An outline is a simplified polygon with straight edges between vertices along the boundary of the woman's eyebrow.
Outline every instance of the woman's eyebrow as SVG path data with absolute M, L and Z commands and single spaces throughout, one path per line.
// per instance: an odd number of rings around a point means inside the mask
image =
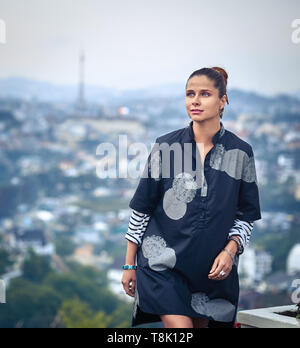
M 200 89 L 200 91 L 208 91 L 213 92 L 209 89 Z M 195 91 L 190 89 L 185 92 L 188 92 L 193 91 L 191 92 Z

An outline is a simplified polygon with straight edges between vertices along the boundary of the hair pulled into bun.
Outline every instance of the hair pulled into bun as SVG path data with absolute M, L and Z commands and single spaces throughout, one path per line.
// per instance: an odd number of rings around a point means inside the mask
M 213 69 L 219 72 L 223 77 L 225 81 L 226 87 L 227 85 L 228 75 L 227 73 L 223 68 L 219 67 L 213 67 L 210 69 Z

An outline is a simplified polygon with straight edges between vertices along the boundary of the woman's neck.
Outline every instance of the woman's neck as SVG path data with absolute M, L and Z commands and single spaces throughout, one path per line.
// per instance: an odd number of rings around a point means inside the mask
M 194 138 L 197 143 L 203 143 L 206 145 L 212 144 L 212 138 L 220 129 L 220 118 L 213 118 L 213 119 L 201 121 L 194 121 L 193 119 L 193 126 Z

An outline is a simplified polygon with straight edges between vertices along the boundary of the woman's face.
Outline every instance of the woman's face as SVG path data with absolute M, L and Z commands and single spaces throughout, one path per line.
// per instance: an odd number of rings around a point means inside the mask
M 214 82 L 206 77 L 204 74 L 200 76 L 195 76 L 190 79 L 187 84 L 185 100 L 187 112 L 190 118 L 195 121 L 203 121 L 209 119 L 216 118 L 220 118 L 220 110 L 225 106 L 226 98 L 225 94 L 220 100 L 219 97 L 219 91 L 213 86 Z M 195 109 L 204 110 L 199 113 L 193 113 L 192 110 Z

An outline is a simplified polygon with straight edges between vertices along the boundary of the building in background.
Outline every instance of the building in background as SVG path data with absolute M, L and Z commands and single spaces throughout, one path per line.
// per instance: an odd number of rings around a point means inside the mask
M 240 257 L 239 264 L 239 272 L 241 285 L 246 287 L 250 287 L 256 284 L 262 280 L 265 275 L 271 272 L 272 260 L 272 256 L 267 252 L 263 250 L 259 250 L 249 247 L 247 247 L 244 252 Z
M 290 275 L 292 275 L 300 272 L 300 243 L 299 243 L 295 245 L 294 246 L 291 250 L 287 258 L 287 273 Z

